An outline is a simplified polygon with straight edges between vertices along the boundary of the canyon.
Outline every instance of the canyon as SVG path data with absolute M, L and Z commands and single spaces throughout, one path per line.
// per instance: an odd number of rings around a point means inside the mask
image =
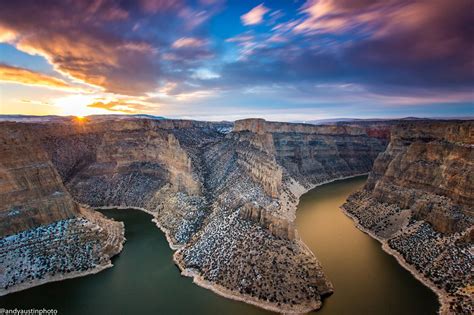
M 119 253 L 125 240 L 121 223 L 103 217 L 92 208 L 132 208 L 152 214 L 154 222 L 166 235 L 170 247 L 175 250 L 173 258 L 183 275 L 194 277 L 194 282 L 219 294 L 277 312 L 300 313 L 321 308 L 322 298 L 334 291 L 317 258 L 301 240 L 295 227 L 296 207 L 301 194 L 323 183 L 370 172 L 369 179 L 363 190 L 350 197 L 344 209 L 359 225 L 404 259 L 408 267 L 416 264 L 419 257 L 417 250 L 405 250 L 405 243 L 433 248 L 430 242 L 442 244 L 436 256 L 439 262 L 422 280 L 427 281 L 440 275 L 449 267 L 456 271 L 455 276 L 440 280 L 448 297 L 442 311 L 469 310 L 468 296 L 472 258 L 466 256 L 472 246 L 473 185 L 472 166 L 473 122 L 381 122 L 316 125 L 270 122 L 260 119 L 247 119 L 234 122 L 204 122 L 184 120 L 96 118 L 41 122 L 0 122 L 0 228 L 0 295 L 43 283 L 96 272 L 111 266 L 110 258 Z M 460 266 L 450 266 L 453 260 Z M 427 238 L 419 240 L 420 233 Z
M 343 207 L 347 214 L 356 220 L 360 228 L 382 242 L 384 249 L 393 255 L 418 278 L 435 291 L 440 296 L 441 314 L 472 314 L 474 302 L 472 295 L 473 283 L 472 270 L 473 266 L 474 180 L 474 123 L 470 122 L 425 122 L 403 123 L 392 130 L 390 143 L 386 151 L 378 156 L 364 188 L 351 196 Z

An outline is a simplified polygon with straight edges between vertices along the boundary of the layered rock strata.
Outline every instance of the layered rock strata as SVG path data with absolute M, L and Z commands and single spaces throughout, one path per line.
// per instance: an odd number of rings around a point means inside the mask
M 351 196 L 343 207 L 348 214 L 356 219 L 361 228 L 367 231 L 382 242 L 387 251 L 393 254 L 410 270 L 425 283 L 438 293 L 442 304 L 441 313 L 452 314 L 471 314 L 474 309 L 474 301 L 472 297 L 473 280 L 472 273 L 473 268 L 474 180 L 474 123 L 470 121 L 458 122 L 422 122 L 401 124 L 392 130 L 390 143 L 386 151 L 378 156 L 365 188 Z
M 90 210 L 82 209 L 71 197 L 63 185 L 62 180 L 47 153 L 39 143 L 38 138 L 30 126 L 12 123 L 1 123 L 0 129 L 0 296 L 43 283 L 94 273 L 110 266 L 110 258 L 120 252 L 124 240 L 122 223 L 112 221 Z
M 95 207 L 130 207 L 140 209 L 152 214 L 156 223 L 166 234 L 171 247 L 177 250 L 173 258 L 185 275 L 193 276 L 196 283 L 225 296 L 257 305 L 277 312 L 298 313 L 320 308 L 322 296 L 332 293 L 332 287 L 315 256 L 301 241 L 294 226 L 295 213 L 299 195 L 311 188 L 327 181 L 368 172 L 377 154 L 385 149 L 386 140 L 368 135 L 366 129 L 355 126 L 317 126 L 268 122 L 261 120 L 238 120 L 230 133 L 231 124 L 189 121 L 140 119 L 97 121 L 92 118 L 88 121 L 61 123 L 31 124 L 17 126 L 30 130 L 71 194 L 78 203 Z
M 0 129 L 0 238 L 44 224 L 48 224 L 60 220 L 71 218 L 78 214 L 79 208 L 70 197 L 63 185 L 60 177 L 48 156 L 38 143 L 33 132 L 27 126 L 11 123 L 2 123 Z

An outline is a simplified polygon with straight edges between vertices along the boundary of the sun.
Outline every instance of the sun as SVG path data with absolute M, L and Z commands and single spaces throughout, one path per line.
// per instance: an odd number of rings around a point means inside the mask
M 78 121 L 83 120 L 89 115 L 102 114 L 107 114 L 107 111 L 103 109 L 90 107 L 87 105 L 94 103 L 100 95 L 93 94 L 89 95 L 81 94 L 76 94 L 74 95 L 70 95 L 63 97 L 58 98 L 52 101 L 53 105 L 58 108 L 58 109 L 62 115 L 70 115 L 76 117 Z
M 86 122 L 86 117 L 81 115 L 75 115 L 74 118 L 75 122 L 79 124 L 84 124 L 82 123 Z

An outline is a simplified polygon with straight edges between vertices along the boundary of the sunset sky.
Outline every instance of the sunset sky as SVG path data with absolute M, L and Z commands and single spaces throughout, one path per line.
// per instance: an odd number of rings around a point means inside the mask
M 474 116 L 474 0 L 383 1 L 367 0 L 250 1 L 198 0 L 194 1 L 152 0 L 126 1 L 99 0 L 79 1 L 56 0 L 34 1 L 19 0 L 0 2 L 0 114 L 67 115 L 111 114 L 152 114 L 162 116 L 209 120 L 230 120 L 248 117 L 261 117 L 272 120 L 290 121 L 345 117 Z

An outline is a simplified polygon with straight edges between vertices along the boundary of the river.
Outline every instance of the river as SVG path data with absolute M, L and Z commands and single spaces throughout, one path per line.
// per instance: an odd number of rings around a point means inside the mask
M 190 278 L 182 277 L 172 261 L 172 253 L 162 232 L 157 229 L 148 214 L 135 210 L 101 210 L 105 215 L 124 222 L 126 241 L 122 253 L 113 259 L 113 267 L 94 275 L 46 284 L 0 298 L 0 307 L 8 309 L 27 309 L 34 308 L 57 309 L 59 314 L 209 314 L 264 314 L 269 313 L 252 306 L 223 298 L 193 284 Z M 366 178 L 360 177 L 328 184 L 314 189 L 301 197 L 297 218 L 297 224 L 300 235 L 304 241 L 313 251 L 321 262 L 326 273 L 335 286 L 335 293 L 324 301 L 323 308 L 316 314 L 435 314 L 438 307 L 436 296 L 408 273 L 390 256 L 383 251 L 377 242 L 355 228 L 353 222 L 343 214 L 339 207 L 349 194 L 362 186 Z

